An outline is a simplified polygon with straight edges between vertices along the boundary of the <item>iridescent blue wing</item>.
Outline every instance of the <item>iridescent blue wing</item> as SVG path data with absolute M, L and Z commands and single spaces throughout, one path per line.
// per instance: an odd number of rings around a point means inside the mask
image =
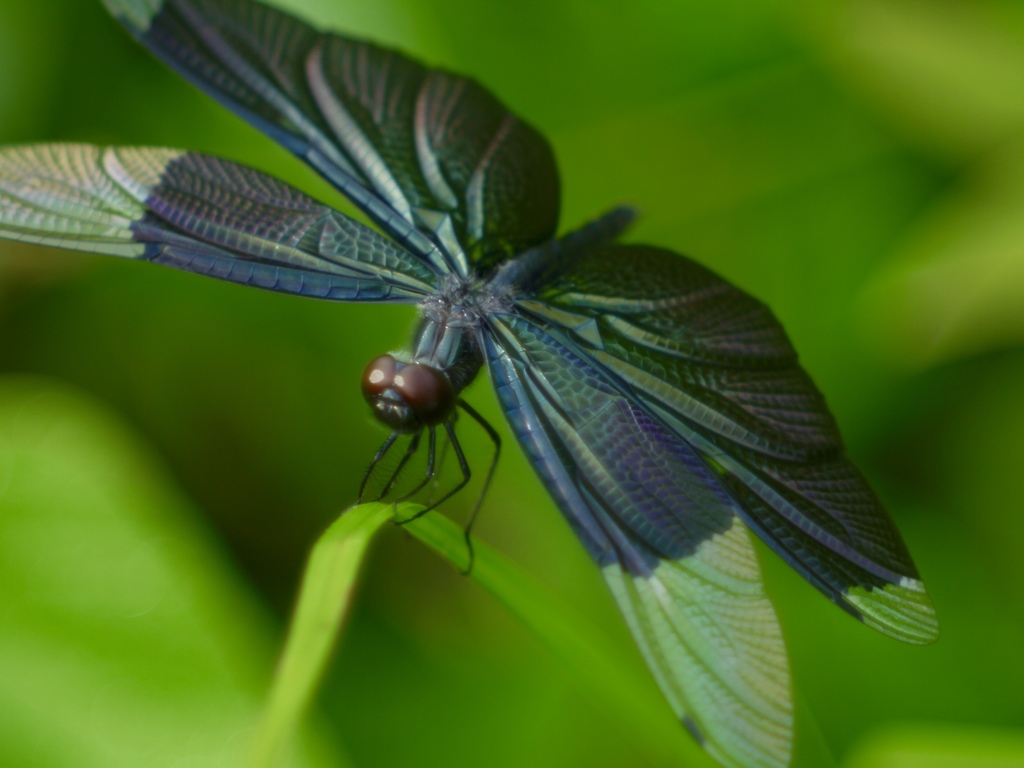
M 492 317 L 485 338 L 487 358 L 497 393 L 515 434 L 536 470 L 603 572 L 656 679 L 683 723 L 713 756 L 729 768 L 780 768 L 789 764 L 792 734 L 792 710 L 787 657 L 775 613 L 763 590 L 759 568 L 746 526 L 720 476 L 690 443 L 631 394 L 614 375 L 592 359 L 569 334 L 547 322 L 512 313 Z
M 700 265 L 665 250 L 642 246 L 603 246 L 574 262 L 535 296 L 519 301 L 519 308 L 546 326 L 565 333 L 586 363 L 611 378 L 621 392 L 691 448 L 729 496 L 748 527 L 829 598 L 872 627 L 907 642 L 921 643 L 933 641 L 938 633 L 934 610 L 898 529 L 860 473 L 846 457 L 838 432 L 822 396 L 800 366 L 784 331 L 766 307 Z
M 0 149 L 0 237 L 148 261 L 233 282 L 280 292 L 338 301 L 416 302 L 435 291 L 439 278 L 422 260 L 371 229 L 310 198 L 285 183 L 247 167 L 206 155 L 165 149 L 105 148 L 75 144 L 54 144 Z
M 485 274 L 500 260 L 552 237 L 558 225 L 559 181 L 553 154 L 546 140 L 471 79 L 428 68 L 392 50 L 337 35 L 322 33 L 296 18 L 252 0 L 104 0 L 109 9 L 137 39 L 186 78 L 297 154 L 335 185 L 391 236 L 441 269 Z

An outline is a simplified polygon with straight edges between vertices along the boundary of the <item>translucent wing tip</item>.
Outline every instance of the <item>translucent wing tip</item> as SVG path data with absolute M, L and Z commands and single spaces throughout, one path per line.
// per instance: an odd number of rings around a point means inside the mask
M 936 611 L 921 581 L 907 577 L 898 584 L 891 584 L 881 588 L 866 589 L 861 587 L 851 588 L 846 595 L 847 601 L 861 613 L 864 623 L 892 637 L 911 644 L 928 644 L 937 640 L 939 633 Z
M 133 226 L 145 214 L 145 205 L 112 176 L 107 162 L 113 150 L 79 144 L 50 144 L 7 147 L 0 149 L 0 237 L 34 243 L 131 258 L 141 258 L 146 246 L 134 240 Z
M 602 570 L 654 676 L 684 726 L 710 755 L 727 768 L 787 768 L 791 759 L 793 717 L 788 659 L 774 609 L 763 590 L 759 568 L 745 527 L 737 520 L 731 529 L 702 543 L 693 555 L 675 561 L 663 560 L 649 576 L 629 575 L 616 563 Z
M 165 0 L 103 0 L 104 4 L 110 13 L 130 29 L 133 33 L 142 34 L 149 30 L 152 21 L 165 4 Z

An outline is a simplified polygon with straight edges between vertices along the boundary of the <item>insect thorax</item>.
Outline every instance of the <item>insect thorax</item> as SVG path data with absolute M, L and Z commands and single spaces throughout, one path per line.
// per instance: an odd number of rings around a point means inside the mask
M 481 305 L 482 298 L 480 293 L 472 290 L 466 283 L 447 284 L 444 290 L 424 301 L 421 307 L 422 318 L 416 332 L 411 351 L 410 362 L 427 365 L 444 372 L 450 380 L 455 391 L 460 392 L 475 378 L 482 366 L 483 359 L 479 341 L 487 310 Z

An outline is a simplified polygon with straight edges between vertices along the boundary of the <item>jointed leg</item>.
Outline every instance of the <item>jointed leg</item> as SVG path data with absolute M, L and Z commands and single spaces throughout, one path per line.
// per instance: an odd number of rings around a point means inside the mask
M 427 501 L 426 506 L 433 509 L 436 505 L 432 501 L 439 484 L 439 479 L 444 465 L 449 443 L 446 441 L 441 444 L 440 450 L 440 454 L 438 458 L 434 479 L 427 497 Z
M 396 468 L 381 494 L 379 498 L 384 498 L 390 493 L 400 476 L 402 471 L 408 462 L 418 449 L 422 434 L 422 430 L 414 434 L 405 453 Z
M 436 473 L 436 466 L 435 462 L 436 450 L 436 432 L 434 427 L 428 427 L 428 451 L 426 471 L 424 477 L 412 490 L 405 494 L 396 501 L 396 504 L 409 500 L 418 493 L 433 479 Z
M 468 566 L 464 572 L 467 576 L 472 569 L 474 561 L 474 552 L 471 539 L 471 532 L 496 469 L 500 455 L 501 447 L 501 439 L 497 432 L 481 415 L 466 402 L 460 398 L 458 405 L 484 429 L 494 445 L 494 454 L 482 488 L 475 504 L 464 532 L 464 536 L 468 552 Z
M 441 499 L 420 511 L 411 517 L 401 521 L 400 524 L 405 524 L 421 517 L 444 502 L 463 488 L 468 483 L 471 478 L 471 472 L 461 447 L 455 435 L 454 429 L 450 420 L 444 424 L 447 435 L 458 460 L 463 476 L 462 480 L 453 488 L 446 493 Z
M 494 445 L 494 453 L 482 488 L 473 509 L 464 533 L 468 554 L 468 566 L 463 572 L 466 576 L 471 572 L 475 557 L 472 543 L 471 534 L 500 457 L 501 441 L 499 434 L 482 416 L 465 401 L 460 399 L 457 404 L 475 421 L 483 428 Z M 445 429 L 463 476 L 461 481 L 436 502 L 431 502 L 425 508 L 409 518 L 399 521 L 399 524 L 405 524 L 421 517 L 441 504 L 462 489 L 471 480 L 471 470 L 454 430 L 454 418 L 445 423 Z M 423 481 L 401 500 L 405 500 L 421 490 L 436 474 L 434 461 L 435 449 L 435 430 L 431 427 L 427 474 Z
M 393 432 L 385 441 L 379 449 L 370 464 L 361 483 L 358 498 L 358 502 L 362 504 L 367 485 L 377 465 L 384 458 L 399 436 L 399 432 Z M 384 494 L 380 494 L 377 498 L 379 499 Z

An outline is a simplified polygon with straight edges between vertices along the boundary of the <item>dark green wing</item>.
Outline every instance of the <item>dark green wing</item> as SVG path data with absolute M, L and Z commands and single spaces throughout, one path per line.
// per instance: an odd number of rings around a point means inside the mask
M 549 327 L 562 329 L 589 362 L 611 375 L 626 394 L 695 449 L 728 492 L 747 525 L 794 568 L 840 606 L 878 630 L 908 642 L 930 642 L 938 635 L 934 610 L 907 549 L 895 525 L 861 474 L 845 455 L 838 431 L 821 395 L 801 367 L 781 326 L 765 306 L 699 265 L 670 251 L 644 246 L 606 246 L 592 250 L 532 298 L 519 301 L 521 310 Z
M 730 768 L 783 768 L 789 764 L 793 721 L 787 657 L 775 612 L 763 589 L 759 566 L 747 528 L 718 477 L 693 447 L 619 385 L 617 377 L 589 358 L 567 333 L 542 320 L 512 313 L 493 317 L 484 340 L 491 376 L 510 425 L 531 462 L 604 575 L 654 675 L 679 718 L 710 754 Z
M 252 169 L 211 156 L 168 149 L 104 148 L 78 144 L 53 144 L 0 149 L 0 237 L 163 264 L 186 271 L 274 291 L 331 300 L 416 303 L 435 291 L 439 278 L 421 260 L 373 230 L 308 197 L 283 182 Z
M 393 50 L 338 35 L 322 33 L 294 17 L 252 0 L 103 0 L 112 14 L 140 41 L 175 70 L 311 164 L 399 242 L 439 267 L 465 274 L 488 272 L 499 260 L 553 237 L 558 222 L 559 182 L 554 157 L 546 140 L 473 80 L 426 67 Z

